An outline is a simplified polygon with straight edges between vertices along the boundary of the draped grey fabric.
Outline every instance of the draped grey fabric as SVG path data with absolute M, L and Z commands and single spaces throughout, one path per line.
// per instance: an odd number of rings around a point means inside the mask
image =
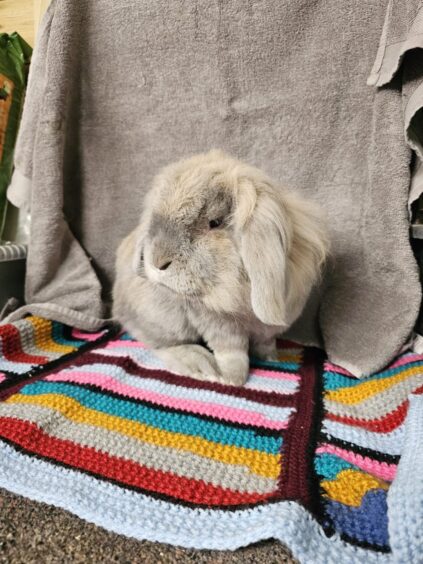
M 267 171 L 273 178 L 323 205 L 329 218 L 333 251 L 324 281 L 289 335 L 311 345 L 323 342 L 331 360 L 361 375 L 380 369 L 399 351 L 411 334 L 419 306 L 421 293 L 417 267 L 410 247 L 407 205 L 412 151 L 420 148 L 423 65 L 417 47 L 423 47 L 423 13 L 417 0 L 354 2 L 347 0 L 182 0 L 178 2 L 138 0 L 112 1 L 56 0 L 48 10 L 35 54 L 16 157 L 17 169 L 32 180 L 32 226 L 26 285 L 27 306 L 9 315 L 9 321 L 31 311 L 88 329 L 100 326 L 107 313 L 117 243 L 135 226 L 141 212 L 142 198 L 158 168 L 173 160 L 217 146 Z

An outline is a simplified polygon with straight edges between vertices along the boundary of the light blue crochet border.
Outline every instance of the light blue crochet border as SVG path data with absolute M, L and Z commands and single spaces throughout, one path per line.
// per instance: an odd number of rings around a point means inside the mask
M 400 463 L 397 477 L 389 492 L 389 526 L 393 555 L 379 554 L 347 544 L 336 535 L 329 539 L 318 524 L 304 508 L 294 502 L 282 502 L 245 510 L 232 511 L 192 509 L 176 505 L 121 488 L 110 483 L 21 454 L 9 445 L 0 442 L 0 486 L 12 492 L 66 509 L 82 518 L 112 531 L 142 540 L 149 540 L 198 549 L 232 550 L 267 538 L 276 538 L 290 548 L 297 559 L 304 564 L 353 564 L 357 562 L 376 563 L 418 563 L 423 561 L 423 396 L 414 396 L 412 400 L 406 424 L 405 450 Z
M 402 454 L 396 477 L 388 492 L 388 506 L 390 543 L 394 554 L 399 558 L 394 562 L 418 564 L 423 563 L 423 395 L 411 395 L 410 400 L 410 405 L 405 427 L 405 440 Z

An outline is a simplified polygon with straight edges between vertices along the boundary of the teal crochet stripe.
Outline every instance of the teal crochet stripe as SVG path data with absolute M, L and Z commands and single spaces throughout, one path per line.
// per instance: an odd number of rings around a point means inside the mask
M 356 384 L 356 380 L 350 377 L 334 372 L 327 372 L 324 374 L 325 388 L 327 390 L 334 390 L 341 388 L 354 387 Z M 404 366 L 398 366 L 398 367 L 380 372 L 372 376 L 367 377 L 365 381 L 375 381 L 391 377 L 397 374 L 401 374 L 404 370 Z M 417 368 L 423 366 L 423 362 L 419 360 L 407 364 L 407 368 Z
M 325 454 L 316 455 L 315 460 L 315 467 L 316 471 L 323 479 L 328 480 L 334 480 L 339 474 L 342 470 L 356 468 L 358 468 L 339 457 L 330 454 L 324 453 Z
M 235 427 L 229 430 L 226 425 L 221 424 L 180 413 L 172 413 L 138 404 L 80 387 L 61 383 L 45 382 L 37 382 L 26 386 L 20 391 L 24 395 L 54 394 L 74 399 L 81 405 L 94 410 L 141 423 L 154 426 L 160 429 L 176 433 L 182 433 L 217 441 L 224 444 L 253 449 L 274 454 L 278 454 L 282 445 L 281 438 L 256 435 L 255 431 Z

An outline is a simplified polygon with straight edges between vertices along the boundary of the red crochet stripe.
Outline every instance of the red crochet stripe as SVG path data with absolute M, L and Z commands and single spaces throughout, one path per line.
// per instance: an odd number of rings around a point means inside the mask
M 35 454 L 50 458 L 78 469 L 87 471 L 118 482 L 122 484 L 159 493 L 195 504 L 224 506 L 250 504 L 268 499 L 273 494 L 240 493 L 209 484 L 202 481 L 178 476 L 172 473 L 148 468 L 135 462 L 112 456 L 98 451 L 91 447 L 84 447 L 68 440 L 64 440 L 49 436 L 35 424 L 7 417 L 0 419 L 0 435 Z
M 0 326 L 0 337 L 3 342 L 2 351 L 5 358 L 10 361 L 34 364 L 43 364 L 47 362 L 48 358 L 44 356 L 32 355 L 23 352 L 20 337 L 20 332 L 16 327 L 11 324 Z
M 386 433 L 390 432 L 394 430 L 403 423 L 407 414 L 409 400 L 406 400 L 394 411 L 378 419 L 368 420 L 359 419 L 347 416 L 340 416 L 327 412 L 327 418 L 331 420 L 356 426 L 375 432 Z

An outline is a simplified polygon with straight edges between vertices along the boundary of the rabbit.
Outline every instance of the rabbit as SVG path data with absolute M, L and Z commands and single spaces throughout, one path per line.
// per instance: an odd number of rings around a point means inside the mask
M 146 196 L 140 223 L 121 243 L 117 252 L 115 281 L 113 291 L 113 317 L 122 324 L 129 333 L 152 348 L 168 370 L 193 378 L 237 386 L 245 384 L 249 373 L 249 353 L 266 360 L 276 359 L 276 336 L 284 332 L 300 315 L 312 288 L 318 280 L 329 249 L 327 231 L 321 210 L 314 204 L 276 184 L 261 171 L 218 150 L 214 150 L 168 165 L 160 171 Z

